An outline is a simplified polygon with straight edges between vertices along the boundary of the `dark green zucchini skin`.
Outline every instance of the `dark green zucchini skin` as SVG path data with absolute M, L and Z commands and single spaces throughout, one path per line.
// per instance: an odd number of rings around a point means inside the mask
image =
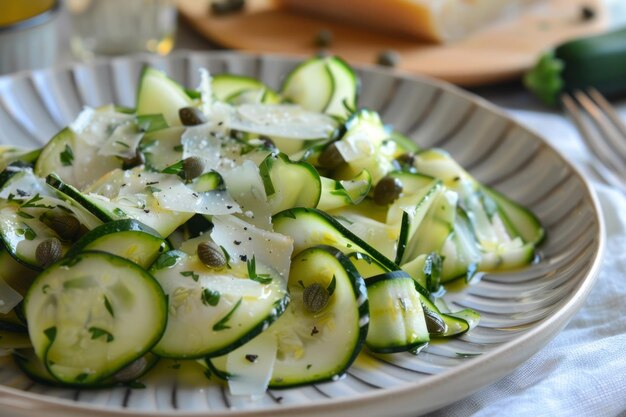
M 525 74 L 524 81 L 526 87 L 547 103 L 553 105 L 558 103 L 559 97 L 562 93 L 593 87 L 609 97 L 626 93 L 626 28 L 618 30 L 565 42 L 541 56 L 534 68 Z

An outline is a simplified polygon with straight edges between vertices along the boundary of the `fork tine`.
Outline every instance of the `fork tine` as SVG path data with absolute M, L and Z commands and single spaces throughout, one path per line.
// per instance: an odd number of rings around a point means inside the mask
M 612 167 L 616 164 L 610 150 L 598 133 L 592 131 L 588 123 L 584 119 L 580 110 L 572 97 L 566 94 L 562 96 L 562 101 L 567 112 L 574 122 L 587 146 L 595 156 L 598 159 L 605 164 Z
M 587 104 L 592 103 L 596 105 L 602 115 L 602 126 L 598 127 L 604 131 L 604 135 L 613 151 L 621 159 L 622 167 L 626 164 L 626 128 L 618 115 L 613 108 L 603 96 L 596 89 L 590 89 L 587 96 L 588 100 Z M 593 122 L 600 123 L 597 117 Z
M 624 137 L 626 143 L 626 125 L 622 120 L 613 107 L 606 99 L 598 90 L 594 88 L 588 89 L 588 94 L 604 112 L 604 113 L 611 121 Z
M 626 193 L 626 174 L 624 174 L 623 165 L 618 161 L 603 137 L 603 130 L 598 126 L 597 121 L 590 116 L 598 128 L 594 132 L 590 128 L 589 123 L 585 121 L 581 111 L 571 96 L 564 94 L 561 99 L 566 111 L 574 122 L 578 129 L 585 143 L 599 162 L 598 164 L 593 164 L 592 167 L 607 183 Z M 583 98 L 583 102 L 588 101 L 586 110 L 596 114 L 602 119 L 602 114 L 600 109 L 581 93 Z M 603 124 L 607 124 L 606 120 Z

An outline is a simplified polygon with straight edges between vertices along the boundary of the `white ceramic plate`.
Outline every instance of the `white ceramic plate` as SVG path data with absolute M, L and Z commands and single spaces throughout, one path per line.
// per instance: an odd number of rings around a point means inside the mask
M 6 359 L 0 359 L 0 407 L 3 416 L 107 416 L 352 416 L 414 416 L 454 402 L 509 373 L 556 335 L 580 307 L 595 281 L 602 251 L 604 232 L 596 198 L 579 173 L 539 137 L 514 122 L 495 107 L 452 86 L 422 78 L 373 69 L 358 70 L 362 83 L 360 105 L 380 111 L 384 121 L 415 139 L 420 145 L 444 147 L 479 179 L 529 207 L 538 215 L 547 229 L 547 239 L 540 248 L 542 261 L 521 271 L 485 275 L 481 281 L 447 297 L 452 307 L 472 307 L 482 314 L 480 325 L 468 334 L 444 344 L 434 344 L 418 355 L 397 354 L 383 360 L 361 356 L 342 381 L 282 391 L 271 391 L 259 399 L 233 398 L 222 386 L 209 382 L 201 373 L 183 367 L 167 379 L 147 379 L 145 389 L 117 388 L 97 391 L 52 388 L 32 383 Z M 83 105 L 97 106 L 112 102 L 133 107 L 139 71 L 146 61 L 167 71 L 172 77 L 191 87 L 198 85 L 198 67 L 207 67 L 212 73 L 229 72 L 255 76 L 277 89 L 283 76 L 298 63 L 292 59 L 218 52 L 173 55 L 167 58 L 135 57 L 0 78 L 0 143 L 38 147 L 75 117 Z

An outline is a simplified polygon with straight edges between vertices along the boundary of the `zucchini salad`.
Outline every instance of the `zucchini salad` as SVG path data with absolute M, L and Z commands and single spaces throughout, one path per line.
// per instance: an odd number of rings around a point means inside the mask
M 338 57 L 313 57 L 286 74 L 279 92 L 250 77 L 200 71 L 200 86 L 189 91 L 155 68 L 147 67 L 141 72 L 135 109 L 108 106 L 86 109 L 38 151 L 6 146 L 0 148 L 0 353 L 7 355 L 35 382 L 75 388 L 139 385 L 158 361 L 199 366 L 213 381 L 225 381 L 233 395 L 255 395 L 266 391 L 340 379 L 360 354 L 419 353 L 429 342 L 461 335 L 476 326 L 480 317 L 472 310 L 453 311 L 444 303 L 445 283 L 476 279 L 482 272 L 519 268 L 535 261 L 535 250 L 545 232 L 533 213 L 489 187 L 482 185 L 441 149 L 423 149 L 385 123 L 375 111 L 358 107 L 359 82 L 353 70 Z

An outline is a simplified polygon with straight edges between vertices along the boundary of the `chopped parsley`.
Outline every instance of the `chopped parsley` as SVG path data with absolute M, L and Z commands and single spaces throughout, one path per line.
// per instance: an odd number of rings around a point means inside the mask
M 59 154 L 61 164 L 64 166 L 71 166 L 73 165 L 74 155 L 71 147 L 67 144 L 66 143 L 64 151 Z
M 183 165 L 183 161 L 181 160 L 167 167 L 160 172 L 167 174 L 172 174 L 176 175 L 182 173 L 184 168 Z
M 52 209 L 56 206 L 52 206 L 43 204 L 36 204 L 40 201 L 43 200 L 43 196 L 42 198 L 38 192 L 37 194 L 27 201 L 22 204 L 21 207 L 24 208 L 39 208 Z
M 201 295 L 201 298 L 204 305 L 216 306 L 219 302 L 221 294 L 217 291 L 214 291 L 207 288 L 204 288 Z
M 215 331 L 219 331 L 229 329 L 231 328 L 228 322 L 232 316 L 239 307 L 241 304 L 243 299 L 241 297 L 238 301 L 228 313 L 213 326 L 213 330 Z
M 185 277 L 190 277 L 195 281 L 197 282 L 199 278 L 199 275 L 193 271 L 189 270 L 191 271 L 183 271 L 179 274 Z
M 256 265 L 255 256 L 253 255 L 252 259 L 247 261 L 247 267 L 249 278 L 262 284 L 267 284 L 271 283 L 272 279 L 269 274 L 257 274 L 256 269 Z
M 165 268 L 170 267 L 176 264 L 177 260 L 180 257 L 176 254 L 171 252 L 167 252 L 160 255 L 155 262 L 155 268 L 157 269 L 161 269 Z
M 108 331 L 101 328 L 95 327 L 91 327 L 87 330 L 91 333 L 91 339 L 94 340 L 102 337 L 105 338 L 106 342 L 109 343 L 113 341 L 114 340 L 114 336 L 109 332 Z
M 109 300 L 105 294 L 104 299 L 104 304 L 106 309 L 113 318 L 115 317 L 115 316 L 112 305 L 111 304 Z

